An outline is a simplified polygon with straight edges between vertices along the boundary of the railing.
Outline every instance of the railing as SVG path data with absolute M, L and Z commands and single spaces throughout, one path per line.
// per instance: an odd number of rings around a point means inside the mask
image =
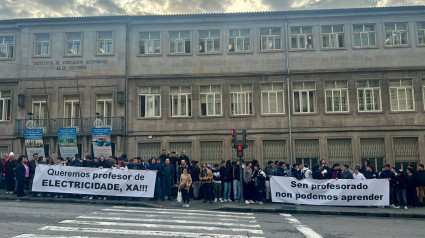
M 91 117 L 89 118 L 61 118 L 41 119 L 33 119 L 34 124 L 34 128 L 39 129 L 43 129 L 43 135 L 54 136 L 58 134 L 58 128 L 77 128 L 77 135 L 91 135 L 94 125 L 95 117 Z M 123 134 L 125 129 L 124 124 L 124 117 L 102 117 L 98 118 L 103 122 L 103 127 L 111 127 L 111 134 Z M 30 119 L 15 119 L 15 129 L 14 131 L 16 136 L 23 136 L 26 128 L 26 124 Z

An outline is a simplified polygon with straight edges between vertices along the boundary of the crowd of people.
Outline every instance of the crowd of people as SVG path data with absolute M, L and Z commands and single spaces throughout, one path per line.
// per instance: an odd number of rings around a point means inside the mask
M 184 150 L 179 157 L 176 152 L 167 153 L 164 149 L 157 158 L 153 157 L 145 162 L 140 156 L 129 160 L 125 154 L 118 158 L 111 156 L 107 159 L 102 155 L 98 158 L 87 155 L 84 159 L 77 155 L 72 159 L 59 157 L 54 160 L 48 157 L 42 157 L 35 153 L 32 160 L 28 160 L 25 155 L 20 155 L 16 160 L 13 152 L 4 155 L 0 162 L 0 187 L 3 175 L 6 184 L 6 193 L 14 193 L 19 197 L 26 195 L 24 190 L 30 190 L 32 180 L 34 176 L 36 167 L 40 164 L 55 166 L 66 166 L 100 168 L 128 170 L 149 170 L 157 173 L 153 201 L 163 200 L 172 200 L 172 187 L 176 187 L 182 196 L 183 207 L 189 207 L 189 198 L 193 197 L 196 201 L 202 199 L 204 203 L 222 202 L 238 202 L 242 197 L 246 204 L 255 203 L 262 204 L 271 200 L 271 194 L 270 177 L 275 176 L 293 177 L 300 180 L 305 179 L 389 179 L 390 205 L 394 208 L 403 208 L 424 206 L 425 186 L 425 173 L 423 164 L 419 164 L 416 171 L 410 164 L 406 170 L 398 169 L 387 164 L 378 173 L 367 159 L 362 167 L 356 166 L 353 172 L 349 166 L 336 163 L 330 168 L 323 158 L 319 164 L 310 169 L 310 165 L 306 163 L 298 163 L 291 165 L 282 161 L 269 161 L 263 170 L 257 160 L 245 162 L 227 160 L 213 165 L 204 163 L 200 165 L 199 161 L 189 159 Z M 76 195 L 88 199 L 106 199 L 108 197 Z M 32 192 L 30 196 L 50 196 L 53 194 L 45 194 Z M 62 194 L 54 194 L 55 197 L 70 196 Z M 242 179 L 243 188 L 241 191 L 239 184 Z M 239 171 L 242 166 L 242 173 Z

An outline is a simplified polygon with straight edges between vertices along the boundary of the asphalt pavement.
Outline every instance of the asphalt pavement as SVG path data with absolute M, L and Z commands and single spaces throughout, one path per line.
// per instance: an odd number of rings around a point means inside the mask
M 183 208 L 175 202 L 173 208 L 164 207 L 122 206 L 110 204 L 79 204 L 27 201 L 3 201 L 0 211 L 0 237 L 34 238 L 87 237 L 181 237 L 205 238 L 210 237 L 216 238 L 281 237 L 307 237 L 311 238 L 332 237 L 423 237 L 424 225 L 424 219 L 352 216 L 278 213 L 250 212 L 239 212 L 208 210 L 197 206 L 199 201 L 189 208 Z

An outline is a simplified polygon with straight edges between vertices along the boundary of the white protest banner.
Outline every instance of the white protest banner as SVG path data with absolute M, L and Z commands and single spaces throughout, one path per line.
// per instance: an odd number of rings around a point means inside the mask
M 307 179 L 299 180 L 295 178 L 287 177 L 273 176 L 271 179 L 271 185 L 272 201 L 276 202 L 298 204 L 335 206 L 385 206 L 389 205 L 389 181 L 385 179 L 367 180 L 340 179 L 338 180 L 319 180 Z
M 32 187 L 32 191 L 38 192 L 64 193 L 93 195 L 116 196 L 139 197 L 153 197 L 154 193 L 156 178 L 156 172 L 152 171 L 136 170 L 106 169 L 78 167 L 64 166 L 60 166 L 38 165 L 36 169 Z

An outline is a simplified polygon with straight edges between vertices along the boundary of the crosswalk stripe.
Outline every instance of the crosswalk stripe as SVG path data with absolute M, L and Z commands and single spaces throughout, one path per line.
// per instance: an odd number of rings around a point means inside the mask
M 200 212 L 200 210 L 181 209 L 177 209 L 155 208 L 134 207 L 122 206 L 114 206 L 111 208 L 127 209 L 125 210 L 132 209 L 139 209 L 148 210 L 167 211 L 176 211 L 195 212 Z M 251 213 L 237 212 L 232 212 L 214 211 L 202 210 L 203 213 L 211 213 L 215 215 L 217 214 L 232 215 L 249 215 L 251 216 L 255 214 Z
M 124 213 L 122 212 L 129 213 L 146 213 L 150 214 L 154 213 L 159 214 L 175 214 L 176 212 L 171 210 L 163 211 L 157 211 L 137 210 L 117 209 L 111 208 L 105 208 L 107 209 L 102 209 L 102 211 L 110 211 L 119 212 Z M 256 218 L 252 216 L 238 215 L 227 215 L 221 214 L 213 215 L 215 214 L 210 214 L 210 216 L 219 217 L 230 217 L 246 219 L 254 219 Z M 206 216 L 206 214 L 201 213 L 204 211 L 197 211 L 197 213 L 185 212 L 181 214 L 187 215 Z
M 140 227 L 166 229 L 180 229 L 195 230 L 220 231 L 243 232 L 247 232 L 253 234 L 263 234 L 262 230 L 247 229 L 247 228 L 243 229 L 239 228 L 227 228 L 211 226 L 193 226 L 171 225 L 150 224 L 130 223 L 107 222 L 91 221 L 87 221 L 69 220 L 65 220 L 61 222 L 58 223 L 65 224 L 75 224 L 86 225 L 113 226 L 123 226 Z
M 238 235 L 230 234 L 232 235 L 220 234 L 198 233 L 183 232 L 165 231 L 136 230 L 111 229 L 95 228 L 81 228 L 75 227 L 53 226 L 46 226 L 38 229 L 44 231 L 51 231 L 72 232 L 95 233 L 117 234 L 128 235 L 153 236 L 160 236 L 179 237 L 202 238 L 258 238 L 260 237 L 255 237 L 243 235 Z
M 107 216 L 111 216 L 122 215 L 122 213 L 114 212 L 93 212 L 89 214 L 92 215 Z M 148 218 L 155 217 L 164 217 L 164 215 L 156 214 L 135 214 L 132 216 L 137 216 L 150 217 Z M 220 218 L 220 221 L 234 221 L 232 222 L 242 221 L 240 219 L 236 218 Z M 254 223 L 258 222 L 254 219 L 250 219 L 252 220 L 243 220 L 243 221 L 244 222 Z M 179 219 L 183 218 L 180 216 L 167 216 L 167 218 Z M 216 217 L 206 216 L 202 218 L 204 218 L 216 220 L 218 219 Z
M 97 216 L 83 215 L 76 218 L 81 219 L 109 220 L 116 221 L 116 220 L 123 221 L 131 221 L 148 222 L 163 223 L 167 222 L 170 223 L 185 224 L 214 225 L 244 227 L 254 228 L 255 227 L 260 227 L 260 225 L 258 224 L 243 224 L 224 222 L 207 222 L 195 220 L 190 220 L 184 219 L 186 220 L 178 219 L 152 219 L 134 218 L 115 216 L 117 217 L 105 217 Z
M 285 217 L 285 219 L 301 232 L 306 238 L 323 238 L 322 236 L 307 226 L 302 224 L 299 220 L 295 218 L 290 214 L 279 214 Z
M 101 237 L 77 236 L 73 236 L 51 235 L 47 235 L 29 234 L 23 234 L 19 235 L 12 238 L 101 238 Z

